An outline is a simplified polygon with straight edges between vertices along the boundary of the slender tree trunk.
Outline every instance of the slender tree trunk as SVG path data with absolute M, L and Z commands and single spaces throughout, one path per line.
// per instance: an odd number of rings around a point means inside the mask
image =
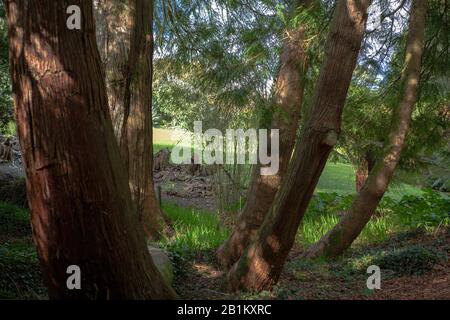
M 270 212 L 266 218 L 254 241 L 249 245 L 240 259 L 233 267 L 228 275 L 229 285 L 232 290 L 244 289 L 258 291 L 272 287 L 278 280 L 288 253 L 293 245 L 298 227 L 308 205 L 330 153 L 337 141 L 340 130 L 341 118 L 343 109 L 364 34 L 369 0 L 338 0 L 334 15 L 330 33 L 327 43 L 327 53 L 320 74 L 312 104 L 311 113 L 303 131 L 301 140 L 297 145 L 292 163 L 272 206 Z
M 133 198 L 141 222 L 148 238 L 156 239 L 168 230 L 168 226 L 165 222 L 163 213 L 156 200 L 153 179 L 152 99 L 153 51 L 153 36 L 152 31 L 153 9 L 153 0 L 131 0 L 127 3 L 116 1 L 98 1 L 96 10 L 99 23 L 98 28 L 98 40 L 104 53 L 103 60 L 106 67 L 106 79 L 111 112 L 122 155 L 130 176 L 130 186 Z M 111 17 L 112 12 L 115 16 Z
M 261 165 L 256 165 L 253 170 L 251 183 L 245 207 L 231 235 L 217 251 L 217 258 L 223 267 L 228 268 L 238 260 L 251 239 L 255 236 L 270 208 L 284 176 L 291 158 L 300 116 L 304 90 L 304 77 L 307 66 L 307 55 L 305 51 L 305 26 L 300 26 L 296 29 L 285 32 L 285 37 L 280 60 L 280 69 L 277 80 L 271 128 L 280 130 L 279 158 L 280 164 L 278 173 L 274 175 L 261 175 Z M 297 5 L 308 6 L 310 1 L 302 0 Z
M 91 0 L 42 0 L 38 1 L 6 0 L 5 5 L 7 11 L 10 49 L 10 64 L 17 124 L 26 171 L 28 196 L 33 228 L 33 235 L 49 296 L 54 299 L 73 298 L 98 299 L 157 299 L 174 297 L 174 291 L 164 283 L 148 252 L 142 230 L 138 224 L 129 189 L 127 176 L 114 135 L 107 100 L 99 53 L 96 42 Z M 75 5 L 81 9 L 82 30 L 70 30 L 66 27 L 67 7 Z M 67 268 L 72 265 L 79 266 L 81 271 L 81 290 L 69 290 L 66 283 L 68 279 Z
M 411 13 L 408 40 L 405 59 L 405 65 L 402 77 L 402 87 L 399 98 L 399 104 L 393 114 L 388 144 L 385 148 L 384 156 L 378 161 L 370 174 L 367 182 L 353 203 L 349 211 L 335 227 L 305 253 L 305 257 L 314 258 L 321 256 L 334 257 L 341 255 L 353 242 L 358 236 L 374 214 L 377 207 L 388 187 L 401 156 L 405 144 L 405 140 L 411 124 L 411 116 L 416 103 L 420 77 L 422 56 L 424 45 L 424 39 L 427 4 L 427 0 L 414 0 Z

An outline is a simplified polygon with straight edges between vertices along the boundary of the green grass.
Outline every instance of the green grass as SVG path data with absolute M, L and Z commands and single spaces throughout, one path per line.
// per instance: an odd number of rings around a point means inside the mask
M 45 298 L 46 292 L 42 282 L 42 278 L 36 251 L 30 239 L 12 239 L 7 242 L 0 245 L 0 299 L 41 299 Z
M 8 203 L 0 202 L 0 237 L 16 237 L 27 236 L 31 235 L 30 218 L 28 211 L 24 209 Z
M 334 192 L 340 194 L 353 194 L 356 192 L 355 187 L 355 168 L 349 164 L 329 162 L 326 167 L 320 179 L 316 192 L 325 192 L 330 193 Z M 421 189 L 412 185 L 407 184 L 396 181 L 394 181 L 386 194 L 388 196 L 394 199 L 400 199 L 402 196 L 407 194 L 420 196 L 422 193 Z
M 176 234 L 172 238 L 162 240 L 160 244 L 172 251 L 183 253 L 189 253 L 216 249 L 228 236 L 228 230 L 221 228 L 217 215 L 211 213 L 205 212 L 190 208 L 181 207 L 175 204 L 167 203 L 162 206 L 164 211 L 173 221 Z
M 316 217 L 307 214 L 303 220 L 297 236 L 297 242 L 303 246 L 307 247 L 315 243 L 338 223 L 340 218 L 335 214 L 326 214 Z M 384 242 L 389 239 L 390 235 L 399 232 L 403 229 L 394 216 L 390 215 L 386 215 L 372 220 L 369 222 L 355 242 L 355 244 L 372 244 Z
M 341 194 L 353 194 L 356 192 L 355 187 L 355 168 L 349 164 L 329 162 L 326 167 L 320 179 L 316 192 L 325 192 L 330 193 L 335 192 Z M 164 148 L 172 149 L 176 142 L 172 136 L 173 130 L 169 129 L 154 128 L 153 132 L 154 148 L 155 153 Z M 417 195 L 422 195 L 420 188 L 407 184 L 394 181 L 387 193 L 388 196 L 394 199 L 400 199 L 404 194 Z

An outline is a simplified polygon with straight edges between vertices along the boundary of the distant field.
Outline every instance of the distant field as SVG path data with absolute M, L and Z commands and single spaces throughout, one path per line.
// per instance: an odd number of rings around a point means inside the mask
M 334 192 L 342 194 L 346 194 L 355 193 L 355 170 L 352 165 L 340 163 L 328 163 L 320 179 L 316 192 Z M 404 194 L 417 195 L 423 194 L 420 188 L 407 184 L 396 182 L 394 182 L 390 188 L 387 195 L 396 199 L 401 198 Z
M 340 163 L 328 163 L 320 179 L 316 192 L 329 192 L 327 193 L 335 192 L 341 194 L 346 194 L 355 193 L 355 172 L 352 165 Z M 171 148 L 176 142 L 172 136 L 173 130 L 169 129 L 154 128 L 153 132 L 154 146 L 154 153 L 164 148 Z M 393 184 L 388 192 L 388 196 L 397 199 L 401 198 L 404 194 L 419 195 L 422 193 L 420 189 L 412 185 L 397 182 Z
M 173 130 L 167 129 L 155 128 L 153 129 L 153 133 L 154 153 L 155 153 L 164 148 L 169 148 L 169 149 L 177 142 L 172 139 L 172 134 Z

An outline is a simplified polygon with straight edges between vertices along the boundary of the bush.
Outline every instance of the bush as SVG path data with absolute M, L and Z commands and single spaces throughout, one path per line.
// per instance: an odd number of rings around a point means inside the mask
M 0 182 L 0 201 L 7 202 L 27 209 L 28 204 L 27 202 L 26 183 L 25 178 L 19 178 L 11 180 Z
M 393 251 L 375 258 L 371 263 L 378 266 L 382 269 L 392 270 L 399 275 L 421 275 L 431 270 L 435 264 L 439 263 L 447 259 L 446 255 L 434 249 L 429 249 L 419 245 L 412 246 Z
M 0 202 L 0 235 L 3 237 L 21 237 L 30 236 L 31 234 L 30 217 L 28 211 L 22 208 L 6 203 Z
M 441 195 L 441 194 L 430 189 L 425 189 L 422 197 L 410 196 L 404 196 L 400 201 L 400 202 L 393 207 L 393 211 L 397 214 L 400 219 L 401 223 L 408 227 L 412 228 L 429 230 L 439 226 L 446 226 L 450 225 L 450 199 Z
M 0 247 L 0 299 L 39 299 L 44 297 L 46 292 L 42 282 L 42 278 L 40 270 L 36 251 L 30 240 L 15 240 L 17 241 L 4 243 Z

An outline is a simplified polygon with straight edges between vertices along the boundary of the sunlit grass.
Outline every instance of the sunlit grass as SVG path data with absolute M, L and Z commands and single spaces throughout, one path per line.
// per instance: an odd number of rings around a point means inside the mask
M 218 216 L 209 212 L 205 212 L 195 209 L 181 207 L 175 204 L 167 203 L 162 206 L 164 211 L 174 222 L 175 235 L 171 238 L 162 240 L 161 244 L 172 251 L 183 252 L 191 252 L 209 250 L 217 248 L 228 236 L 228 231 L 220 226 Z
M 349 164 L 328 162 L 322 174 L 315 192 L 320 192 L 344 194 L 352 194 L 356 193 L 355 186 L 355 170 L 353 166 Z M 422 195 L 421 189 L 412 185 L 407 184 L 396 181 L 394 181 L 391 185 L 386 195 L 394 199 L 399 200 L 406 194 L 413 195 Z
M 307 214 L 303 220 L 297 236 L 297 242 L 301 245 L 306 247 L 311 245 L 320 240 L 322 236 L 332 229 L 340 220 L 339 216 L 335 214 L 324 214 L 316 217 Z M 375 217 L 366 225 L 361 234 L 355 242 L 355 244 L 370 244 L 379 243 L 388 240 L 390 235 L 391 235 L 402 230 L 401 226 L 395 218 L 391 215 L 386 215 L 381 217 Z

